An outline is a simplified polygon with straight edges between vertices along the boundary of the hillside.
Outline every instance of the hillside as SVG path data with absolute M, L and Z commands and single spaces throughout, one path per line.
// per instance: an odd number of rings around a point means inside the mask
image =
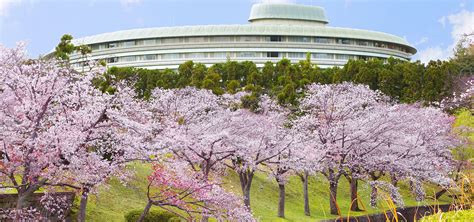
M 292 177 L 287 186 L 286 220 L 276 217 L 278 196 L 278 188 L 276 182 L 260 172 L 254 179 L 251 194 L 251 203 L 254 215 L 262 221 L 313 221 L 317 219 L 334 218 L 334 216 L 329 215 L 328 184 L 322 176 L 319 176 L 311 178 L 309 187 L 310 193 L 310 200 L 312 217 L 308 217 L 303 214 L 303 203 L 302 184 L 298 177 Z M 146 177 L 149 170 L 146 165 L 140 164 L 134 164 L 133 167 L 137 174 L 127 185 L 122 185 L 118 180 L 114 179 L 110 181 L 108 188 L 104 187 L 99 194 L 91 197 L 88 206 L 88 221 L 124 221 L 123 215 L 132 209 L 136 209 L 143 208 L 146 203 Z M 343 177 L 340 181 L 338 200 L 343 215 L 362 215 L 388 209 L 385 204 L 381 202 L 378 209 L 369 208 L 369 201 L 370 187 L 365 183 L 360 183 L 359 193 L 364 200 L 363 204 L 367 208 L 367 212 L 352 212 L 348 211 L 349 202 L 349 185 Z M 404 197 L 405 204 L 409 206 L 417 205 L 434 204 L 431 200 L 418 203 L 413 200 L 410 195 L 407 184 L 401 183 L 401 192 Z M 234 174 L 229 172 L 225 179 L 225 187 L 234 192 L 240 194 L 238 177 Z M 434 190 L 431 188 L 427 188 L 427 195 L 433 194 Z M 450 200 L 444 197 L 441 203 L 448 203 Z

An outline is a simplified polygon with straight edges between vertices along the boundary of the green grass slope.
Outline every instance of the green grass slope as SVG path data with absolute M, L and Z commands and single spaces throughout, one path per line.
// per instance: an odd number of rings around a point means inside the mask
M 329 214 L 328 183 L 323 176 L 316 176 L 311 178 L 309 186 L 311 211 L 311 217 L 305 216 L 303 212 L 303 197 L 302 184 L 298 177 L 292 177 L 286 187 L 286 219 L 281 219 L 277 217 L 278 187 L 275 181 L 262 173 L 258 173 L 253 181 L 251 193 L 251 205 L 255 217 L 262 221 L 314 221 L 319 219 L 334 218 L 334 216 Z M 133 209 L 139 209 L 144 207 L 146 203 L 146 177 L 150 171 L 149 166 L 142 164 L 135 164 L 132 166 L 137 173 L 131 181 L 124 185 L 115 179 L 111 180 L 108 187 L 102 188 L 98 194 L 91 196 L 87 209 L 87 217 L 88 221 L 124 221 L 124 214 Z M 371 214 L 384 210 L 388 210 L 386 203 L 380 202 L 380 207 L 376 209 L 369 207 L 369 202 L 370 187 L 365 183 L 360 183 L 359 188 L 359 192 L 367 211 L 361 212 L 353 212 L 349 211 L 350 200 L 349 185 L 343 177 L 340 181 L 338 193 L 338 202 L 343 216 L 349 216 Z M 239 195 L 241 194 L 237 174 L 230 172 L 224 179 L 226 189 Z M 434 201 L 415 202 L 411 196 L 406 184 L 401 183 L 401 190 L 406 206 L 434 204 Z M 427 187 L 427 193 L 435 193 L 433 188 Z M 442 199 L 440 203 L 444 203 L 449 202 L 449 199 Z
M 453 221 L 466 222 L 473 221 L 474 219 L 474 209 L 470 209 L 468 210 L 455 211 L 447 212 L 440 212 L 436 214 L 430 216 L 424 217 L 419 221 L 423 222 L 438 222 Z

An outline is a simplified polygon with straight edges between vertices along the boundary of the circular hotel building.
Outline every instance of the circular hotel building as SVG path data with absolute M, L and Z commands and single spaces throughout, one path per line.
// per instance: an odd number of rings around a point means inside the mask
M 259 68 L 267 61 L 276 62 L 286 57 L 295 63 L 306 58 L 307 53 L 310 53 L 312 62 L 323 68 L 335 66 L 342 66 L 350 59 L 363 59 L 378 58 L 385 59 L 391 57 L 408 61 L 417 50 L 404 39 L 394 35 L 373 31 L 346 28 L 330 27 L 323 8 L 314 6 L 290 4 L 256 4 L 252 7 L 249 19 L 249 24 L 239 25 L 212 25 L 150 28 L 126 30 L 96 35 L 72 40 L 74 45 L 89 45 L 93 52 L 87 56 L 86 60 L 105 60 L 108 66 L 127 67 L 135 67 L 153 69 L 176 69 L 180 64 L 190 60 L 208 65 L 225 62 L 229 60 L 238 61 L 253 61 Z M 76 67 L 80 67 L 85 58 L 76 53 L 71 56 L 71 61 Z

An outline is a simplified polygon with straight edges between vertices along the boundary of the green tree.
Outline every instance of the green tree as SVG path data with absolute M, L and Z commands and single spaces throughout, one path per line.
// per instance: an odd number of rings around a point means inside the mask
M 176 87 L 178 88 L 182 88 L 190 85 L 191 83 L 191 79 L 193 72 L 192 74 L 194 67 L 194 62 L 192 61 L 187 61 L 179 66 L 178 69 L 179 76 L 178 78 Z
M 238 90 L 240 86 L 240 82 L 236 80 L 232 80 L 227 83 L 227 88 L 226 88 L 228 93 L 233 94 L 234 94 L 239 91 Z
M 263 68 L 262 71 L 262 77 L 261 84 L 264 88 L 269 89 L 273 87 L 273 84 L 276 80 L 275 72 L 275 68 L 272 62 L 270 61 L 269 61 L 265 63 Z
M 191 85 L 197 87 L 197 88 L 201 88 L 202 86 L 202 81 L 203 81 L 205 77 L 207 72 L 207 68 L 204 64 L 198 63 L 196 63 L 192 70 Z
M 76 49 L 76 48 L 72 42 L 73 37 L 69 34 L 64 34 L 61 38 L 59 44 L 56 46 L 54 56 L 60 60 L 69 61 L 70 57 L 68 56 L 73 53 Z

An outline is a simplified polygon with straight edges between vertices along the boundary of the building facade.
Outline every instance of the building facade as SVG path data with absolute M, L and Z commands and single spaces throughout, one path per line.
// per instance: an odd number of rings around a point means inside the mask
M 238 61 L 254 61 L 260 68 L 267 61 L 277 62 L 283 58 L 287 58 L 294 62 L 302 61 L 310 52 L 312 61 L 322 68 L 337 66 L 342 66 L 350 59 L 388 58 L 392 57 L 408 61 L 417 50 L 404 39 L 393 35 L 380 32 L 346 28 L 330 27 L 323 8 L 319 7 L 291 4 L 256 4 L 252 7 L 249 19 L 249 24 L 239 25 L 212 25 L 151 28 L 126 30 L 96 35 L 72 40 L 75 45 L 89 45 L 93 52 L 85 58 L 78 54 L 73 54 L 70 60 L 75 67 L 80 67 L 85 60 L 105 60 L 109 66 L 126 67 L 136 67 L 152 69 L 163 69 L 167 68 L 176 69 L 180 64 L 190 60 L 208 65 L 225 62 L 229 60 Z

